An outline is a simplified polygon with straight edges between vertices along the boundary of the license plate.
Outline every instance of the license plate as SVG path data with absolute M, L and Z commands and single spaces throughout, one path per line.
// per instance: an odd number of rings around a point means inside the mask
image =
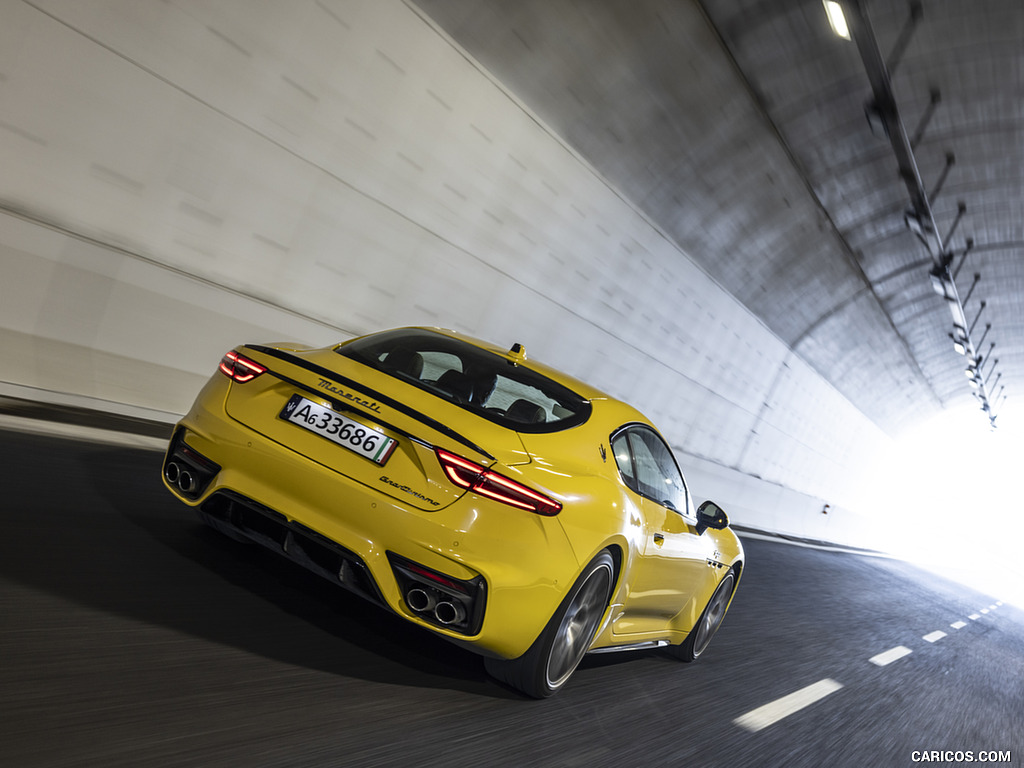
M 279 416 L 284 419 L 307 429 L 380 465 L 384 464 L 397 446 L 397 441 L 381 432 L 358 422 L 299 395 L 293 395 Z

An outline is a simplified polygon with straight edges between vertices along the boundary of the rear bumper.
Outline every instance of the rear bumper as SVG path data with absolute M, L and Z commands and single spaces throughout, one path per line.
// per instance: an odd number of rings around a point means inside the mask
M 199 517 L 211 527 L 231 537 L 257 543 L 289 559 L 307 569 L 386 609 L 390 608 L 372 574 L 359 555 L 296 521 L 236 492 L 223 490 L 211 494 L 198 508 Z M 467 581 L 437 573 L 390 552 L 388 558 L 408 607 L 423 621 L 469 636 L 477 634 L 482 623 L 486 602 L 486 584 L 480 576 Z
M 177 428 L 165 460 L 165 486 L 215 528 L 256 542 L 423 627 L 481 653 L 506 658 L 518 657 L 531 646 L 571 585 L 580 567 L 558 520 L 511 509 L 470 493 L 443 510 L 426 511 L 403 505 L 387 495 L 349 479 L 238 423 L 224 413 L 222 385 L 212 382 Z M 184 490 L 166 474 L 167 463 L 190 459 L 185 451 L 206 461 L 208 473 L 192 491 Z M 437 620 L 434 610 L 439 601 L 455 602 Z M 427 597 L 417 593 L 409 599 L 410 589 L 428 584 Z M 395 565 L 409 562 L 421 568 L 412 572 Z
M 210 526 L 234 538 L 241 538 L 257 543 L 282 555 L 311 571 L 385 608 L 387 604 L 366 565 L 358 555 L 297 522 L 288 520 L 285 516 L 233 491 L 218 491 L 205 500 L 198 509 L 199 517 Z

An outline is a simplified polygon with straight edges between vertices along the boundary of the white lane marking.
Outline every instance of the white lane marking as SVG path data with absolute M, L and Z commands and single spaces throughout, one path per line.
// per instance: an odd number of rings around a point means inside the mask
M 751 732 L 757 732 L 790 715 L 812 704 L 843 687 L 843 685 L 831 679 L 825 679 L 820 681 L 760 707 L 736 718 L 733 722 L 737 725 Z
M 991 610 L 997 610 L 997 609 L 999 606 L 999 604 L 994 604 L 988 607 Z
M 841 689 L 843 685 L 831 679 L 825 679 L 820 681 L 753 710 L 735 719 L 733 723 L 751 732 L 757 732 L 807 707 L 834 692 Z M 878 666 L 885 666 L 912 653 L 912 650 L 904 646 L 897 646 L 873 657 L 868 660 Z M 922 639 L 930 643 L 934 643 L 948 635 L 944 631 L 937 630 L 925 635 Z M 950 625 L 954 630 L 967 626 L 966 622 L 958 620 Z M 998 607 L 993 605 L 988 609 L 981 609 L 982 615 Z M 973 614 L 968 617 L 974 621 L 980 618 L 980 614 Z
M 998 606 L 1002 606 L 1003 604 L 1003 602 L 1001 601 L 997 601 L 996 605 Z
M 878 654 L 870 659 L 870 662 L 879 666 L 885 666 L 913 652 L 910 649 L 903 646 L 898 646 L 885 652 Z

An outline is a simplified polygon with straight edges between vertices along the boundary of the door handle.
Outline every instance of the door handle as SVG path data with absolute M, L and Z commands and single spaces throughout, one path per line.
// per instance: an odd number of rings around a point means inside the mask
M 653 538 L 655 545 L 660 546 L 664 543 L 664 535 L 661 533 L 654 533 Z

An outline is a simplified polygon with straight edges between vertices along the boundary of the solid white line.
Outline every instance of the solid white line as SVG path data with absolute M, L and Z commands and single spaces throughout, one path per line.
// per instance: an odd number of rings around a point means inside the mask
M 885 666 L 913 652 L 910 649 L 903 646 L 898 646 L 885 652 L 879 654 L 871 658 L 870 662 L 879 666 Z
M 950 625 L 952 629 L 959 629 L 967 626 L 966 622 L 958 620 Z
M 842 688 L 842 684 L 830 679 L 825 679 L 820 681 L 760 707 L 733 720 L 735 724 L 751 732 L 757 732 L 790 715 L 812 704 L 830 694 Z
M 933 643 L 946 636 L 945 632 L 937 630 L 922 637 L 924 640 L 930 643 Z

